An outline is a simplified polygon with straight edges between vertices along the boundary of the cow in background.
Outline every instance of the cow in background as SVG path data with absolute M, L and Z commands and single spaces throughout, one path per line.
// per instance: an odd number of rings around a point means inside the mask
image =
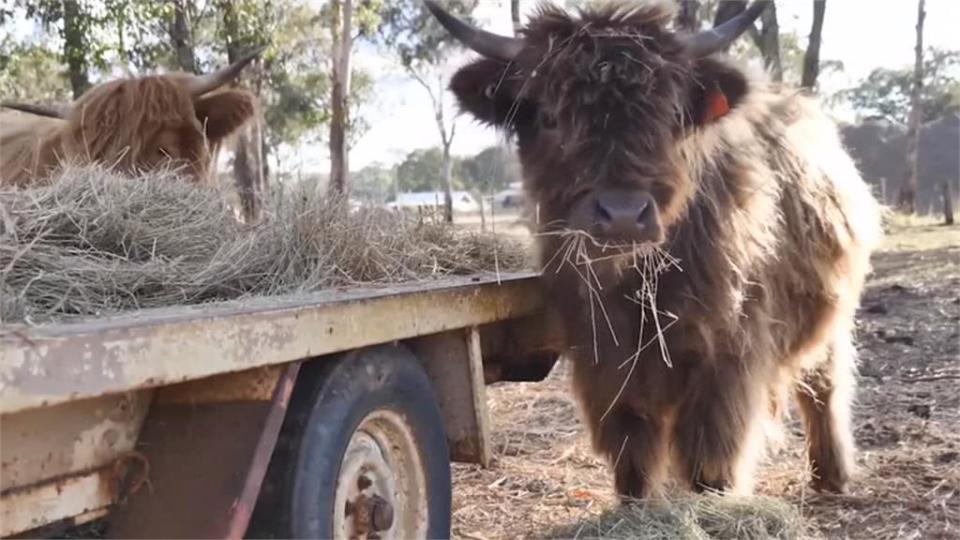
M 256 112 L 255 98 L 250 92 L 238 88 L 221 89 L 237 78 L 243 68 L 259 54 L 259 50 L 211 74 L 195 75 L 181 72 L 110 81 L 91 88 L 68 107 L 60 109 L 21 104 L 5 103 L 1 105 L 27 113 L 0 113 L 0 186 L 30 186 L 45 182 L 56 169 L 63 165 L 96 163 L 129 175 L 159 167 L 179 168 L 188 179 L 199 182 L 207 180 L 211 175 L 220 146 L 226 138 L 244 125 Z

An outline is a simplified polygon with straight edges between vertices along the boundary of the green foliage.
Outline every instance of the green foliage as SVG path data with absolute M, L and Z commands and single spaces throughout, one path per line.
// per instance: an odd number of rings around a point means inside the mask
M 410 152 L 397 168 L 397 181 L 402 192 L 428 191 L 437 191 L 442 189 L 443 153 L 439 147 L 421 149 Z M 464 186 L 463 162 L 459 159 L 452 156 L 452 180 L 455 188 Z
M 855 87 L 838 93 L 838 98 L 847 100 L 861 115 L 869 117 L 880 117 L 906 125 L 910 110 L 911 91 L 913 82 L 913 67 L 905 67 L 900 69 L 876 68 Z M 922 122 L 932 121 L 952 113 L 960 112 L 960 82 L 957 77 L 960 72 L 960 51 L 951 51 L 929 48 L 924 56 L 923 69 L 923 82 L 921 97 Z
M 0 95 L 5 99 L 35 103 L 54 102 L 62 102 L 70 99 L 69 84 L 62 69 L 59 55 L 43 45 L 35 44 L 19 44 L 8 37 L 0 43 Z
M 351 195 L 362 201 L 379 204 L 386 202 L 394 197 L 396 174 L 394 169 L 388 168 L 380 164 L 372 164 L 356 172 L 350 174 Z
M 462 165 L 465 179 L 469 189 L 485 194 L 491 194 L 506 188 L 509 183 L 520 180 L 521 174 L 518 160 L 514 154 L 500 146 L 492 146 L 485 149 L 472 158 L 464 159 Z
M 402 65 L 408 68 L 416 68 L 418 64 L 438 65 L 449 52 L 451 45 L 457 43 L 447 31 L 441 26 L 427 9 L 421 0 L 391 0 L 385 7 L 382 13 L 382 20 L 379 30 L 379 42 L 398 53 Z M 465 15 L 470 13 L 477 6 L 477 0 L 448 0 L 442 4 L 452 13 L 469 20 Z

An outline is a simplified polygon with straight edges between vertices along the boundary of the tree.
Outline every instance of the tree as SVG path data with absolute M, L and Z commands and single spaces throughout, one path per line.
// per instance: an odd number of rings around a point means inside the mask
M 442 151 L 442 175 L 445 193 L 444 219 L 450 223 L 453 219 L 452 187 L 453 183 L 453 160 L 450 151 L 456 132 L 456 119 L 449 119 L 445 103 L 445 78 L 440 69 L 447 56 L 457 42 L 435 19 L 420 0 L 398 0 L 391 3 L 385 10 L 380 34 L 382 43 L 397 51 L 402 66 L 428 93 L 433 108 L 434 120 L 439 132 Z M 452 13 L 461 15 L 470 13 L 476 5 L 476 0 L 454 0 L 446 8 Z
M 182 70 L 189 73 L 199 73 L 199 68 L 195 56 L 193 34 L 191 23 L 191 10 L 193 3 L 188 0 L 170 0 L 172 16 L 168 26 L 168 31 L 178 67 Z
M 75 0 L 63 0 L 63 55 L 67 62 L 70 81 L 74 99 L 80 97 L 91 85 L 88 72 L 89 67 L 87 59 L 88 33 L 87 27 L 90 23 L 90 16 L 85 7 Z
M 510 0 L 511 14 L 511 18 L 513 31 L 515 36 L 518 35 L 521 28 L 520 13 L 519 4 L 519 0 Z
M 803 69 L 801 81 L 801 86 L 805 88 L 812 89 L 815 87 L 820 67 L 820 51 L 822 31 L 825 13 L 826 0 L 815 0 L 813 3 L 814 14 L 811 32 L 803 63 Z
M 259 219 L 265 188 L 265 173 L 263 169 L 261 133 L 259 120 L 256 116 L 253 123 L 237 135 L 233 159 L 234 178 L 244 221 L 251 222 Z M 226 45 L 228 62 L 232 63 L 251 50 L 262 45 L 265 41 L 265 22 L 260 11 L 268 14 L 271 7 L 268 3 L 257 3 L 256 7 L 249 4 L 254 0 L 217 0 L 217 6 L 221 19 L 221 36 Z M 262 60 L 253 62 L 252 66 L 257 73 L 246 79 L 254 81 L 252 91 L 259 97 L 262 86 L 262 69 L 258 69 Z
M 701 2 L 698 0 L 678 0 L 679 6 L 676 21 L 677 27 L 685 30 L 689 32 L 696 32 L 700 26 L 700 7 Z
M 331 193 L 342 194 L 346 193 L 346 183 L 348 171 L 347 125 L 348 121 L 348 111 L 347 97 L 350 91 L 350 63 L 353 40 L 352 28 L 353 6 L 352 0 L 333 0 L 331 20 L 332 52 L 331 62 L 332 68 L 330 137 L 329 141 L 331 162 L 330 177 L 328 188 Z
M 773 80 L 781 83 L 784 79 L 784 71 L 780 48 L 781 48 L 779 27 L 776 10 L 776 4 L 772 1 L 768 1 L 768 6 L 760 16 L 760 30 L 754 24 L 749 27 L 747 32 L 761 54 L 765 68 L 769 71 Z M 716 6 L 714 18 L 714 26 L 718 26 L 746 10 L 747 0 L 720 0 Z
M 863 80 L 854 87 L 837 93 L 837 98 L 847 100 L 863 117 L 879 117 L 903 125 L 908 123 L 913 88 L 914 70 L 906 67 L 900 69 L 876 68 Z M 947 51 L 929 47 L 922 57 L 922 85 L 919 90 L 921 123 L 926 123 L 956 112 L 960 112 L 960 51 Z
M 906 213 L 913 213 L 915 209 L 915 204 L 917 181 L 917 158 L 920 126 L 921 122 L 921 92 L 923 85 L 923 27 L 925 16 L 925 0 L 918 0 L 918 13 L 916 27 L 915 60 L 911 93 L 907 138 L 906 169 L 898 196 L 898 205 L 900 210 Z
M 474 157 L 463 160 L 462 165 L 463 175 L 467 187 L 474 191 L 487 194 L 504 189 L 511 183 L 520 179 L 520 172 L 519 163 L 514 153 L 501 146 L 492 146 L 483 150 Z
M 391 168 L 385 167 L 381 164 L 373 164 L 365 167 L 355 173 L 351 173 L 350 181 L 351 185 L 351 196 L 370 203 L 383 203 L 387 201 L 394 195 L 393 191 L 396 174 Z
M 42 44 L 15 44 L 9 36 L 0 43 L 0 96 L 11 101 L 26 101 L 36 103 L 57 103 L 69 100 L 71 93 L 68 79 L 62 69 L 59 55 Z
M 764 10 L 760 17 L 762 26 L 757 44 L 763 58 L 765 67 L 769 70 L 774 81 L 779 82 L 783 82 L 784 78 L 784 73 L 780 51 L 780 39 L 779 26 L 777 18 L 776 5 L 774 2 L 769 2 L 769 6 Z
M 93 15 L 87 3 L 77 0 L 28 0 L 17 3 L 25 8 L 28 16 L 39 19 L 46 28 L 56 26 L 62 41 L 61 56 L 63 63 L 67 65 L 68 78 L 74 99 L 83 94 L 91 85 L 89 77 L 89 68 L 94 55 L 100 52 L 92 48 L 90 39 L 93 28 L 98 22 Z M 102 62 L 102 56 L 97 58 Z
M 409 153 L 397 167 L 397 179 L 399 191 L 404 192 L 429 191 L 437 191 L 445 181 L 443 175 L 444 151 L 439 147 L 415 150 Z M 451 185 L 463 185 L 462 175 L 463 171 L 462 163 L 455 158 L 451 158 Z

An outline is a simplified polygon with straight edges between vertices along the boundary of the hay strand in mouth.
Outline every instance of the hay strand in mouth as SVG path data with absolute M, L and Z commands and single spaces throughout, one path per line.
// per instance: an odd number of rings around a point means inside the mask
M 560 245 L 542 268 L 543 272 L 567 270 L 577 276 L 584 285 L 588 301 L 593 351 L 593 361 L 596 366 L 601 362 L 597 318 L 603 318 L 615 348 L 621 344 L 604 302 L 603 285 L 595 265 L 601 264 L 626 266 L 623 271 L 633 271 L 640 277 L 639 286 L 627 300 L 639 305 L 639 324 L 636 347 L 631 355 L 617 365 L 617 370 L 629 366 L 618 389 L 600 419 L 602 423 L 619 401 L 635 371 L 642 352 L 655 343 L 659 345 L 660 359 L 669 367 L 673 367 L 665 334 L 678 320 L 676 315 L 660 309 L 657 304 L 657 291 L 660 275 L 670 270 L 681 270 L 680 261 L 658 246 L 650 244 L 613 245 L 608 242 L 601 242 L 585 231 L 566 229 L 561 229 L 540 234 L 544 236 L 556 236 L 560 238 Z M 644 343 L 645 332 L 647 323 L 654 325 L 654 335 Z M 624 259 L 630 264 L 623 265 Z
M 0 321 L 38 323 L 80 316 L 98 316 L 148 308 L 320 290 L 335 287 L 385 284 L 484 272 L 508 272 L 529 268 L 526 250 L 520 243 L 500 236 L 471 232 L 438 222 L 416 220 L 379 208 L 352 209 L 343 201 L 318 196 L 313 186 L 292 189 L 269 200 L 262 223 L 247 226 L 237 222 L 224 190 L 185 182 L 172 171 L 154 171 L 131 180 L 96 167 L 67 167 L 47 186 L 29 189 L 0 188 Z

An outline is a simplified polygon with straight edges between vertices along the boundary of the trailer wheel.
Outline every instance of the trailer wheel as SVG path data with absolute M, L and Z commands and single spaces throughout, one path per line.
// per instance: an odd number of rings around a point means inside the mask
M 290 407 L 250 529 L 264 536 L 292 538 L 378 538 L 383 539 L 446 538 L 450 535 L 451 489 L 449 453 L 441 415 L 429 378 L 415 357 L 405 348 L 384 346 L 354 351 L 338 359 L 323 359 L 307 364 L 292 398 Z

